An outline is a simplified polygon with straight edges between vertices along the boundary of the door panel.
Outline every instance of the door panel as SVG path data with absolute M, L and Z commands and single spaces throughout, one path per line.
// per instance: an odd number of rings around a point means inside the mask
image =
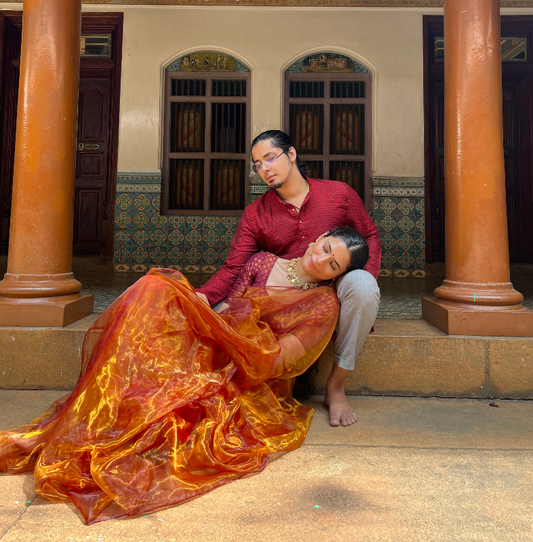
M 520 156 L 520 110 L 519 105 L 520 81 L 503 81 L 502 97 L 503 109 L 503 136 L 505 177 L 509 242 L 510 262 L 521 261 L 521 236 L 519 204 L 520 200 L 519 193 L 520 187 L 519 178 Z
M 76 228 L 74 234 L 77 244 L 82 247 L 98 245 L 101 232 L 100 223 L 101 225 L 101 206 L 102 190 L 82 189 L 76 188 L 76 200 L 75 211 L 77 219 L 75 223 Z
M 444 165 L 444 85 L 442 73 L 435 77 L 433 88 L 434 123 L 433 144 L 434 175 L 432 181 L 429 192 L 430 200 L 430 204 L 428 208 L 430 215 L 428 222 L 430 235 L 427 236 L 429 242 L 427 248 L 427 257 L 428 261 L 433 262 L 444 261 L 445 257 L 445 188 Z
M 82 73 L 80 80 L 80 87 L 78 111 L 78 130 L 75 189 L 75 207 L 74 254 L 100 254 L 103 241 L 101 223 L 103 217 L 102 212 L 107 192 L 107 169 L 109 149 L 109 126 L 111 83 L 108 78 L 98 79 L 86 76 Z
M 520 108 L 520 77 L 518 81 L 508 81 L 503 83 L 503 132 L 505 177 L 510 260 L 515 263 L 522 261 L 522 245 L 520 221 L 520 147 L 521 143 Z M 431 250 L 432 262 L 445 261 L 445 189 L 444 166 L 444 85 L 442 81 L 435 82 L 433 99 L 436 107 L 436 114 L 434 119 L 435 137 L 433 149 L 436 167 L 432 180 L 430 192 L 431 202 L 430 207 L 431 217 L 431 245 L 427 248 Z
M 502 62 L 502 96 L 504 160 L 510 261 L 518 263 L 533 262 L 533 207 L 533 155 L 531 151 L 533 134 L 533 61 L 530 57 L 526 62 Z M 430 263 L 445 261 L 444 173 L 444 64 L 435 60 L 434 39 L 443 36 L 442 17 L 425 17 L 425 111 L 426 123 L 425 127 L 426 149 L 425 159 L 427 238 L 426 260 Z M 502 36 L 527 35 L 531 44 L 533 17 L 502 17 Z
M 2 21 L 0 33 L 0 65 L 1 69 L 0 124 L 0 143 L 1 147 L 0 156 L 0 254 L 6 254 L 8 249 L 11 208 L 12 184 L 15 147 L 16 124 L 19 78 L 19 69 L 12 62 L 19 58 L 21 43 L 21 32 L 8 17 L 0 16 Z
M 117 161 L 118 131 L 118 112 L 120 97 L 120 75 L 123 15 L 115 13 L 84 13 L 82 17 L 82 33 L 112 35 L 112 58 L 81 58 L 80 79 L 80 92 L 78 106 L 78 143 L 83 145 L 77 149 L 74 212 L 74 254 L 112 255 L 113 207 Z M 18 94 L 19 64 L 21 41 L 22 12 L 0 13 L 0 254 L 7 254 L 9 234 Z

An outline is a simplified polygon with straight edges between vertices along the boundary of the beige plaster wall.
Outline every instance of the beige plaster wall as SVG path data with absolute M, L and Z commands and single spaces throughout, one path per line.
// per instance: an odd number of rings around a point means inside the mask
M 282 85 L 284 68 L 306 53 L 322 50 L 333 50 L 358 58 L 373 71 L 373 174 L 377 176 L 423 176 L 423 51 L 422 18 L 424 14 L 443 14 L 441 9 L 399 8 L 395 9 L 252 7 L 211 7 L 163 6 L 157 7 L 84 5 L 84 11 L 124 11 L 124 36 L 120 125 L 119 171 L 157 171 L 161 162 L 161 135 L 163 67 L 175 58 L 191 51 L 201 49 L 218 49 L 238 57 L 252 68 L 252 134 L 256 135 L 265 129 L 282 128 Z M 530 14 L 532 10 L 506 9 L 501 14 Z M 0 9 L 22 9 L 22 4 L 0 3 Z
M 373 169 L 376 176 L 423 176 L 423 107 L 422 14 L 427 13 L 440 13 L 440 10 L 401 10 L 366 9 L 259 7 L 125 7 L 113 6 L 114 10 L 124 11 L 124 36 L 120 130 L 119 171 L 156 171 L 161 161 L 162 68 L 175 58 L 196 49 L 216 49 L 232 54 L 252 68 L 252 134 L 256 135 L 265 129 L 282 128 L 282 85 L 284 68 L 306 53 L 321 50 L 333 50 L 358 58 L 373 71 Z M 84 6 L 84 11 L 104 11 L 101 7 Z
M 267 129 L 282 128 L 282 91 L 283 69 L 306 53 L 322 49 L 335 50 L 359 59 L 373 70 L 373 167 L 375 176 L 423 176 L 423 105 L 422 12 L 344 9 L 232 8 L 221 7 L 208 9 L 180 7 L 176 8 L 125 8 L 119 163 L 119 171 L 144 171 L 157 169 L 161 160 L 161 109 L 162 67 L 174 58 L 195 49 L 219 49 L 238 57 L 252 68 L 252 135 Z
M 83 11 L 124 11 L 124 36 L 120 122 L 119 171 L 157 171 L 161 162 L 162 68 L 172 60 L 188 52 L 199 49 L 217 49 L 236 56 L 252 68 L 252 134 L 256 135 L 265 129 L 282 128 L 282 85 L 284 68 L 307 53 L 322 50 L 333 50 L 355 57 L 367 65 L 373 73 L 373 174 L 380 176 L 423 176 L 423 51 L 422 14 L 440 14 L 443 10 L 335 8 L 239 7 L 177 7 L 85 6 Z M 5 7 L 13 10 L 14 4 Z

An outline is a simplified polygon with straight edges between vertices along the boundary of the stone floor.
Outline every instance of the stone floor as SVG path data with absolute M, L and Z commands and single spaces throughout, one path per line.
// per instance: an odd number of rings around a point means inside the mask
M 378 282 L 381 290 L 381 301 L 378 318 L 393 318 L 416 319 L 421 318 L 421 297 L 432 293 L 435 288 L 441 285 L 444 277 L 444 267 L 434 267 L 431 275 L 424 278 L 416 278 L 380 277 Z M 75 274 L 84 286 L 84 292 L 91 293 L 95 296 L 95 312 L 102 312 L 123 291 L 141 277 L 143 273 L 114 273 L 111 268 L 102 269 L 97 259 L 89 258 L 77 258 L 75 264 Z M 533 266 L 521 266 L 516 268 L 512 278 L 514 286 L 524 295 L 525 299 L 524 305 L 533 309 Z M 188 274 L 188 279 L 194 287 L 198 287 L 205 283 L 212 275 L 205 274 Z
M 378 397 L 350 397 L 349 401 L 359 416 L 359 422 L 348 428 L 331 428 L 320 396 L 307 402 L 316 410 L 306 441 L 300 448 L 274 461 L 260 474 L 238 480 L 182 505 L 131 519 L 112 520 L 87 527 L 73 505 L 51 502 L 36 494 L 33 474 L 0 477 L 0 541 L 5 542 L 236 542 L 473 542 L 527 542 L 533 539 L 533 401 L 455 400 Z M 0 431 L 27 422 L 40 413 L 63 392 L 0 390 Z
M 428 275 L 424 278 L 416 278 L 380 277 L 378 282 L 381 290 L 381 301 L 378 318 L 392 318 L 415 319 L 421 318 L 421 297 L 432 293 L 435 288 L 441 285 L 444 277 L 444 265 L 435 265 L 428 269 Z M 83 292 L 94 294 L 94 312 L 101 313 L 126 289 L 141 277 L 144 273 L 117 273 L 113 271 L 112 263 L 108 260 L 96 257 L 75 257 L 73 264 L 73 269 L 75 276 L 83 285 Z M 524 306 L 533 309 L 533 265 L 512 265 L 511 278 L 514 287 L 525 296 Z M 205 283 L 212 275 L 199 273 L 186 275 L 193 287 L 198 287 Z M 0 277 L 6 272 L 6 256 L 0 256 Z

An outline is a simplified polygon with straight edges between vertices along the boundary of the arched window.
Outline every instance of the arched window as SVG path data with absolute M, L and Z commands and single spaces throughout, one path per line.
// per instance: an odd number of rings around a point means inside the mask
M 237 59 L 223 53 L 214 51 L 198 51 L 179 58 L 165 69 L 164 166 L 162 209 L 163 214 L 196 215 L 240 215 L 246 204 L 250 132 L 250 69 Z
M 357 191 L 368 208 L 370 203 L 371 145 L 371 71 L 356 60 L 337 53 L 322 52 L 306 56 L 293 63 L 285 72 L 285 129 L 295 142 L 299 156 L 307 163 L 310 177 L 331 179 L 345 182 Z

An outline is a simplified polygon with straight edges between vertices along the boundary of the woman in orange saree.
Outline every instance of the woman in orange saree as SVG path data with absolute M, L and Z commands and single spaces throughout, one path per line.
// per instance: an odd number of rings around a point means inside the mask
M 286 275 L 290 263 L 265 252 L 254 256 L 245 267 L 224 309 L 219 315 L 199 298 L 184 276 L 176 271 L 155 268 L 122 294 L 95 322 L 84 338 L 81 376 L 73 392 L 28 425 L 0 433 L 0 471 L 11 474 L 34 470 L 37 492 L 50 500 L 75 504 L 88 524 L 126 515 L 135 516 L 183 502 L 243 476 L 264 470 L 270 455 L 295 449 L 304 441 L 312 416 L 312 409 L 297 402 L 291 395 L 293 377 L 304 372 L 318 357 L 332 336 L 338 314 L 338 301 L 333 287 L 317 282 L 344 272 L 353 264 L 353 253 L 333 233 L 311 245 L 303 258 L 294 260 L 295 271 Z M 363 251 L 356 265 L 365 265 L 365 244 L 361 236 Z

